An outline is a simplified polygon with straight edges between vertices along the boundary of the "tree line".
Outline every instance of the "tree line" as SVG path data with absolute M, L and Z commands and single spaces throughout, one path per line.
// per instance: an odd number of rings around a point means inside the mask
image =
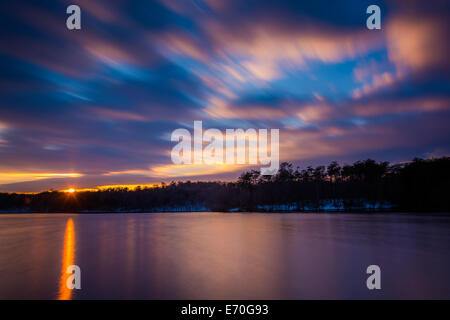
M 171 211 L 353 211 L 383 211 L 450 212 L 450 157 L 429 159 L 415 159 L 406 163 L 391 165 L 387 162 L 379 162 L 369 159 L 342 166 L 334 161 L 327 166 L 307 167 L 302 169 L 286 162 L 282 163 L 277 174 L 272 176 L 263 176 L 256 170 L 244 171 L 235 182 L 196 182 L 188 181 L 182 182 L 162 183 L 156 187 L 131 189 L 123 188 L 113 188 L 95 191 L 82 191 L 71 194 L 58 191 L 50 191 L 34 194 L 0 193 L 0 211 L 5 212 L 144 212 Z

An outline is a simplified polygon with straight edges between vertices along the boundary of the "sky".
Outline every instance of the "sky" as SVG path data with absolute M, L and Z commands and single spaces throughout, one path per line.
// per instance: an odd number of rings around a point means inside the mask
M 343 0 L 337 1 L 173 0 L 143 1 L 107 0 L 35 1 L 1 1 L 0 11 L 0 192 L 36 192 L 50 189 L 87 188 L 108 185 L 127 185 L 190 180 L 228 180 L 237 178 L 246 166 L 174 165 L 169 156 L 175 143 L 170 140 L 171 133 L 177 128 L 192 130 L 195 119 L 203 121 L 203 128 L 278 128 L 280 132 L 280 160 L 292 162 L 296 166 L 325 165 L 334 160 L 343 164 L 370 158 L 380 161 L 401 162 L 417 157 L 426 158 L 450 155 L 450 76 L 449 43 L 450 5 L 448 1 L 409 1 Z M 366 7 L 376 3 L 381 9 L 381 30 L 366 29 Z M 71 3 L 81 7 L 81 30 L 68 30 L 66 9 Z

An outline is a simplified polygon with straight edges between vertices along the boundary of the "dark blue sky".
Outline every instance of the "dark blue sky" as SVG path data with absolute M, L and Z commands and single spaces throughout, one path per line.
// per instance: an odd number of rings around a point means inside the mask
M 171 163 L 170 152 L 174 144 L 170 139 L 171 132 L 178 128 L 192 128 L 194 120 L 203 120 L 203 128 L 280 128 L 280 161 L 290 161 L 300 166 L 325 164 L 334 159 L 343 163 L 370 157 L 393 162 L 450 154 L 450 116 L 449 1 L 243 1 L 239 0 L 127 1 L 123 0 L 39 1 L 3 1 L 0 8 L 0 191 L 39 191 L 51 188 L 84 188 L 115 184 L 139 184 L 174 180 L 234 179 L 244 168 L 225 166 L 178 167 Z M 66 7 L 71 4 L 80 5 L 82 13 L 82 30 L 70 31 L 66 29 Z M 371 4 L 380 5 L 382 12 L 382 30 L 367 30 L 365 9 Z

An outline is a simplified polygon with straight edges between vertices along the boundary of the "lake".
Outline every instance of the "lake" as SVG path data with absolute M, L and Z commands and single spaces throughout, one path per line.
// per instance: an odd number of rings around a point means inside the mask
M 250 213 L 137 213 L 133 214 L 0 214 L 0 298 L 19 299 L 27 298 L 52 299 L 251 299 L 363 299 L 450 298 L 450 217 L 400 214 L 272 214 Z M 68 265 L 78 265 L 81 269 L 81 290 L 68 290 L 65 286 L 65 271 Z M 368 290 L 366 284 L 368 265 L 378 265 L 381 269 L 381 290 Z

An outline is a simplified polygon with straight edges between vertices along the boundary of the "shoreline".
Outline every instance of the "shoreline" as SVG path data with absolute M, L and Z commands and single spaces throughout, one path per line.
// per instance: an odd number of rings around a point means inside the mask
M 450 216 L 450 212 L 428 211 L 402 211 L 398 210 L 394 211 L 322 211 L 252 211 L 237 211 L 233 212 L 227 211 L 155 211 L 144 210 L 140 211 L 93 211 L 89 212 L 83 211 L 55 212 L 19 211 L 0 211 L 0 216 L 4 215 L 37 214 L 53 214 L 68 215 L 72 214 L 81 215 L 87 215 L 94 214 L 92 215 L 113 214 L 117 215 L 124 214 L 159 214 L 192 213 L 212 213 L 235 214 L 295 214 L 318 215 L 327 214 L 342 215 L 346 214 L 357 215 L 398 215 L 443 216 Z

